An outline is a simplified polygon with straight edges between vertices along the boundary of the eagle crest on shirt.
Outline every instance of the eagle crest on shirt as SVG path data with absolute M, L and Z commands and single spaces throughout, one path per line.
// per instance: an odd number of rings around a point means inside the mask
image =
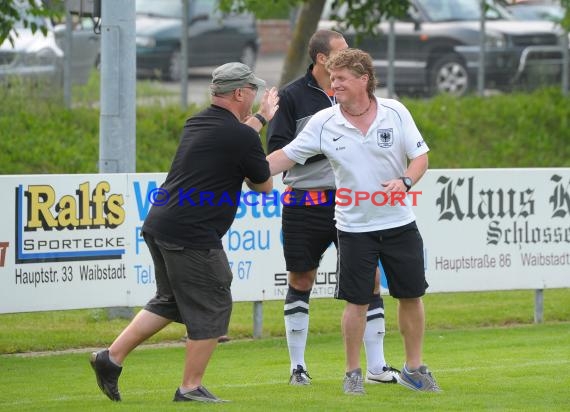
M 387 129 L 378 129 L 377 132 L 377 143 L 379 147 L 384 148 L 388 148 L 392 146 L 393 142 L 393 130 L 394 129 L 391 128 Z

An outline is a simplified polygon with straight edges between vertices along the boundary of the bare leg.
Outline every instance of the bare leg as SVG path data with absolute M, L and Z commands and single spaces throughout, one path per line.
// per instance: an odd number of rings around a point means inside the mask
M 317 269 L 315 269 L 304 272 L 289 272 L 288 277 L 289 284 L 298 290 L 302 291 L 306 291 L 310 290 L 313 286 L 315 280 Z
M 344 340 L 346 356 L 346 371 L 348 372 L 360 367 L 360 348 L 362 344 L 366 320 L 366 312 L 369 305 L 358 305 L 347 302 L 342 319 L 342 329 Z
M 379 294 L 380 292 L 380 270 L 377 266 L 376 268 L 375 278 L 374 293 L 375 294 Z
M 183 379 L 181 389 L 186 390 L 191 390 L 196 388 L 201 385 L 202 379 L 211 356 L 217 345 L 217 338 L 212 339 L 196 340 L 188 339 L 186 343 L 186 355 Z
M 139 312 L 115 340 L 109 348 L 109 353 L 112 359 L 120 365 L 131 351 L 144 341 L 162 329 L 172 321 L 144 309 Z
M 398 315 L 400 331 L 403 337 L 406 357 L 406 365 L 411 369 L 415 369 L 422 365 L 422 349 L 425 324 L 425 318 L 423 302 L 421 298 L 414 298 L 410 299 L 399 299 L 398 311 Z

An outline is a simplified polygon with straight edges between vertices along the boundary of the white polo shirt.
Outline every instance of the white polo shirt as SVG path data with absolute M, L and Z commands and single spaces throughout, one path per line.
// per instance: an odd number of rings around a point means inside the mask
M 415 220 L 410 197 L 399 193 L 400 199 L 386 195 L 381 184 L 389 180 L 403 176 L 408 161 L 429 151 L 408 110 L 397 100 L 377 98 L 377 115 L 366 136 L 349 123 L 342 113 L 339 105 L 324 109 L 313 116 L 298 136 L 283 149 L 288 158 L 301 164 L 314 155 L 322 153 L 329 159 L 334 172 L 337 190 L 335 211 L 336 227 L 340 230 L 348 232 L 368 232 L 402 226 Z

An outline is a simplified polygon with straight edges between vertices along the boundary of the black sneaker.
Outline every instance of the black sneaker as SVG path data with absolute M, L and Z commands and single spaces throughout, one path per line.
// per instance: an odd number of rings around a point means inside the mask
M 189 392 L 182 394 L 179 388 L 176 390 L 173 401 L 178 402 L 191 401 L 206 402 L 217 403 L 224 402 L 228 402 L 217 397 L 211 393 L 203 386 L 200 386 L 195 389 Z
M 109 359 L 109 350 L 102 350 L 98 352 L 94 352 L 91 354 L 90 363 L 95 373 L 98 386 L 107 397 L 113 401 L 121 401 L 121 397 L 118 388 L 118 380 L 123 368 L 115 364 Z
M 230 341 L 232 339 L 229 336 L 225 335 L 218 337 L 218 343 L 226 343 Z
M 292 385 L 299 386 L 310 385 L 311 378 L 308 373 L 301 365 L 297 365 L 297 368 L 293 370 L 290 379 L 289 384 Z

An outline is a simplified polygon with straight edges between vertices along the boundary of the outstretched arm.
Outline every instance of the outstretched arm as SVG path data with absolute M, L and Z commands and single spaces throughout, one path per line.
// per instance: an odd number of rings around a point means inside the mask
M 267 156 L 267 161 L 269 162 L 270 170 L 272 176 L 280 173 L 289 169 L 294 166 L 296 162 L 288 158 L 284 151 L 280 149 Z
M 265 182 L 261 183 L 255 183 L 251 182 L 248 178 L 245 178 L 245 182 L 250 189 L 256 192 L 260 192 L 269 193 L 272 191 L 273 187 L 273 178 L 271 175 Z

